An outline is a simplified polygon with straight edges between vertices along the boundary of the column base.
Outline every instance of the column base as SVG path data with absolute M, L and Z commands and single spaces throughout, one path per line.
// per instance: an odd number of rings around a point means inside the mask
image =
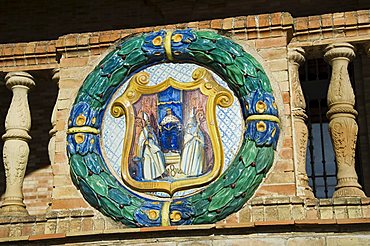
M 336 190 L 333 195 L 334 199 L 336 197 L 366 197 L 365 193 L 359 188 L 357 187 L 341 187 Z
M 303 195 L 305 198 L 309 198 L 311 199 L 315 198 L 315 197 L 311 188 L 310 187 L 306 187 L 305 189 L 304 187 Z
M 29 214 L 23 201 L 8 200 L 4 200 L 4 201 L 0 208 L 0 216 L 29 216 Z

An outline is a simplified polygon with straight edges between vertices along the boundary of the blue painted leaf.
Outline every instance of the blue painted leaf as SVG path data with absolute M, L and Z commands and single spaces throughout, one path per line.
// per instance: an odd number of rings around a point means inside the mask
M 97 208 L 100 207 L 100 203 L 95 193 L 91 187 L 87 184 L 85 180 L 81 179 L 79 183 L 81 192 L 86 200 L 87 200 L 90 205 Z
M 108 194 L 109 197 L 117 203 L 121 205 L 128 206 L 131 204 L 130 200 L 122 191 L 118 189 L 112 188 L 113 189 L 109 189 Z
M 85 156 L 83 158 L 85 164 L 93 173 L 98 174 L 100 173 L 102 169 L 101 166 L 103 163 L 103 162 L 100 157 L 100 156 L 93 152 L 94 153 L 89 153 Z

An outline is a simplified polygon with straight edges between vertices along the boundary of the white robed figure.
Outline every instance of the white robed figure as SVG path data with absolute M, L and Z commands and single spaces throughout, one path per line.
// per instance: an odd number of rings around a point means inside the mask
M 149 118 L 147 114 L 143 112 L 144 122 L 145 120 L 144 126 L 139 136 L 138 143 L 137 156 L 141 158 L 142 162 L 143 172 L 143 176 L 144 180 L 151 180 L 158 179 L 165 171 L 165 165 L 164 156 L 158 144 L 158 141 L 154 131 L 150 124 Z
M 194 114 L 194 110 L 192 110 L 190 117 L 186 125 L 184 137 L 184 141 L 181 159 L 180 166 L 181 170 L 188 176 L 196 176 L 201 174 L 205 163 L 205 150 L 204 152 L 205 140 L 204 135 L 201 130 L 198 122 Z

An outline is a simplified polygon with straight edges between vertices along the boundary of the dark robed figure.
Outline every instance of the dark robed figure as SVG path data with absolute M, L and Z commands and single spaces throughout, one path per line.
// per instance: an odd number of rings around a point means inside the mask
M 179 153 L 181 148 L 180 144 L 181 142 L 181 124 L 179 118 L 175 116 L 170 108 L 166 108 L 166 115 L 163 119 L 160 124 L 161 134 L 160 138 L 162 149 L 165 153 L 170 151 L 175 153 Z

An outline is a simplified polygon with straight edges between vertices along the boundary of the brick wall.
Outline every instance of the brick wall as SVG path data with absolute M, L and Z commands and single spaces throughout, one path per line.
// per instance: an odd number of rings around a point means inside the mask
M 296 187 L 291 118 L 290 93 L 287 52 L 290 47 L 304 46 L 309 50 L 313 47 L 310 55 L 322 55 L 323 47 L 334 40 L 350 42 L 360 45 L 369 40 L 370 21 L 364 17 L 370 14 L 368 10 L 351 13 L 330 14 L 332 22 L 331 27 L 324 21 L 327 15 L 310 17 L 294 18 L 288 13 L 278 13 L 239 17 L 152 27 L 65 35 L 54 41 L 0 45 L 0 71 L 4 72 L 21 70 L 32 71 L 38 79 L 36 89 L 30 92 L 30 104 L 33 120 L 31 151 L 27 175 L 24 184 L 25 202 L 32 216 L 22 219 L 0 218 L 0 238 L 17 237 L 20 241 L 37 239 L 78 237 L 82 235 L 95 235 L 100 233 L 133 235 L 137 233 L 151 233 L 162 230 L 177 231 L 186 230 L 190 235 L 193 230 L 219 230 L 223 233 L 237 228 L 269 231 L 272 225 L 297 230 L 303 226 L 326 226 L 331 230 L 349 225 L 370 224 L 370 202 L 369 198 L 357 199 L 303 199 L 296 196 Z M 240 211 L 215 225 L 204 225 L 184 227 L 130 229 L 105 217 L 86 203 L 71 181 L 66 153 L 66 132 L 69 113 L 78 90 L 86 77 L 94 67 L 109 51 L 114 43 L 130 34 L 175 28 L 211 29 L 217 31 L 239 43 L 261 63 L 270 78 L 280 113 L 282 131 L 278 146 L 274 165 L 252 199 Z M 52 84 L 50 69 L 60 67 L 59 91 L 57 98 L 55 161 L 50 167 L 47 155 L 48 132 L 51 128 L 49 121 L 57 90 L 56 85 Z M 0 105 L 9 105 L 10 92 L 5 90 L 0 90 Z M 3 124 L 5 112 L 1 111 L 1 118 Z M 345 22 L 334 21 L 342 16 Z M 289 239 L 281 237 L 282 242 L 287 243 Z M 203 235 L 208 243 L 213 240 Z M 316 240 L 329 240 L 325 236 Z M 44 234 L 53 234 L 48 236 L 36 236 Z M 336 33 L 342 33 L 337 38 Z M 369 58 L 363 58 L 368 63 Z

